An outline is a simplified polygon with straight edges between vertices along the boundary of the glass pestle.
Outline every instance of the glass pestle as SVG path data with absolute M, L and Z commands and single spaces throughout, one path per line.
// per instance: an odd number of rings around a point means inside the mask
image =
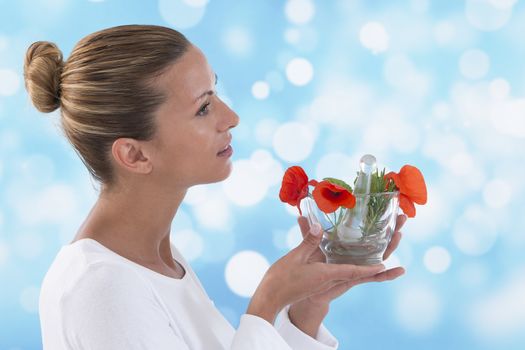
M 377 167 L 376 159 L 373 155 L 367 154 L 360 158 L 360 168 L 353 192 L 356 197 L 356 202 L 355 207 L 347 211 L 343 220 L 342 224 L 339 228 L 338 234 L 340 239 L 354 239 L 362 237 L 362 232 L 360 227 L 367 214 L 369 196 L 365 196 L 370 192 L 371 178 L 372 174 L 376 171 Z

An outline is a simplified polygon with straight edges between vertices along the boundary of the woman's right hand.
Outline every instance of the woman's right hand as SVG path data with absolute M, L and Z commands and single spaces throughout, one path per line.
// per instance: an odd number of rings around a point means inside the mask
M 326 290 L 342 282 L 349 281 L 354 281 L 373 276 L 385 270 L 384 264 L 364 266 L 345 264 L 330 264 L 319 262 L 310 262 L 310 256 L 316 252 L 322 238 L 322 229 L 318 226 L 314 226 L 299 245 L 273 264 L 264 275 L 252 298 L 248 307 L 247 313 L 259 316 L 273 324 L 277 313 L 285 306 Z

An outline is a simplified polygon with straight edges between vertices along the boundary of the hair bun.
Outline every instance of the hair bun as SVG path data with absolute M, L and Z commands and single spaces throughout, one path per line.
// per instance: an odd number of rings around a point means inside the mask
M 33 104 L 39 111 L 47 113 L 51 112 L 60 107 L 61 85 L 61 76 L 64 64 L 62 53 L 55 43 L 43 41 L 39 41 L 33 43 L 28 49 L 26 53 L 24 65 L 24 72 L 25 86 L 31 98 Z

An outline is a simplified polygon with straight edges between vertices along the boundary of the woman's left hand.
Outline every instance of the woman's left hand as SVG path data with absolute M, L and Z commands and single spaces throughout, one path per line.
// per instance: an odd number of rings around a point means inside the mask
M 290 306 L 289 315 L 292 322 L 299 328 L 314 338 L 320 324 L 326 315 L 331 301 L 343 294 L 351 288 L 356 285 L 368 282 L 380 282 L 394 279 L 404 274 L 405 270 L 401 267 L 396 267 L 379 273 L 374 276 L 347 282 L 342 282 L 323 292 L 313 295 Z M 387 259 L 397 247 L 401 239 L 401 234 L 400 230 L 408 218 L 406 215 L 399 215 L 397 219 L 395 231 L 383 256 L 383 260 Z M 326 262 L 326 257 L 319 247 L 311 255 L 308 262 Z M 303 237 L 309 232 L 310 228 L 308 221 L 306 217 L 300 216 L 298 221 Z

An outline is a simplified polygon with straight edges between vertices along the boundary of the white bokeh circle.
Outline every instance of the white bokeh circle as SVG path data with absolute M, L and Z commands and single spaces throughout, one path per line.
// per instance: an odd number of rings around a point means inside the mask
M 202 203 L 193 207 L 193 213 L 199 224 L 206 228 L 227 231 L 231 229 L 232 219 L 231 210 L 226 197 L 219 193 L 213 193 Z
M 488 73 L 490 66 L 490 59 L 488 55 L 483 51 L 478 49 L 473 49 L 465 52 L 461 55 L 459 62 L 459 67 L 461 74 L 465 77 L 469 79 L 479 79 L 483 77 Z
M 53 184 L 35 193 L 25 194 L 15 197 L 13 204 L 20 221 L 28 225 L 44 223 L 61 223 L 65 222 L 76 214 L 79 206 L 78 197 L 72 186 L 58 183 Z
M 431 332 L 437 325 L 441 317 L 442 309 L 442 303 L 437 294 L 431 288 L 421 285 L 402 288 L 397 294 L 396 299 L 395 312 L 399 323 L 403 328 L 412 333 L 419 334 L 425 334 Z
M 331 177 L 343 180 L 350 184 L 351 184 L 356 173 L 356 167 L 359 163 L 357 159 L 352 158 L 346 154 L 342 153 L 337 153 L 325 153 L 319 160 L 315 168 L 315 179 L 320 180 L 326 177 Z
M 509 9 L 513 7 L 517 2 L 519 0 L 489 0 L 490 3 L 495 7 L 501 9 Z
M 382 23 L 376 22 L 366 22 L 360 30 L 359 34 L 359 38 L 362 45 L 366 48 L 372 51 L 372 53 L 376 54 L 387 51 L 389 47 L 389 37 L 388 33 Z
M 433 31 L 434 37 L 437 43 L 441 45 L 447 45 L 453 41 L 456 34 L 456 28 L 451 21 L 439 21 L 434 27 Z
M 181 253 L 188 261 L 192 261 L 198 259 L 202 255 L 204 246 L 202 237 L 194 231 L 189 229 L 185 229 L 172 233 L 172 242 Z
M 484 340 L 490 340 L 491 342 L 504 341 L 510 339 L 515 339 L 523 334 L 523 324 L 525 324 L 525 304 L 521 301 L 525 292 L 525 285 L 524 270 L 522 266 L 509 273 L 507 280 L 501 282 L 497 285 L 490 288 L 481 296 L 471 302 L 466 315 L 466 320 L 478 338 Z
M 428 242 L 442 230 L 447 228 L 447 221 L 452 218 L 450 204 L 445 191 L 441 190 L 440 186 L 434 183 L 427 181 L 428 193 L 429 200 L 427 204 L 420 206 L 416 206 L 416 217 L 410 219 L 410 224 L 403 227 L 404 239 L 409 241 L 420 242 Z
M 0 34 L 0 51 L 2 51 L 8 48 L 9 44 L 9 38 L 6 36 Z
M 269 186 L 280 185 L 284 171 L 282 166 L 280 162 L 275 159 L 270 152 L 265 149 L 258 149 L 254 151 L 250 157 L 250 160 L 253 166 L 259 173 L 261 177 L 265 179 L 266 184 Z
M 275 133 L 273 140 L 273 147 L 277 155 L 282 159 L 288 162 L 299 162 L 304 160 L 311 154 L 316 140 L 316 136 L 314 132 L 304 124 L 296 122 L 290 122 L 281 125 Z
M 476 205 L 470 205 L 465 211 L 457 220 L 453 228 L 453 240 L 457 247 L 465 254 L 475 256 L 479 256 L 488 252 L 494 245 L 498 237 L 497 225 L 491 214 L 491 208 L 483 207 Z
M 402 120 L 398 120 L 395 124 L 391 126 L 390 143 L 391 147 L 401 153 L 411 153 L 416 151 L 419 147 L 421 138 L 420 133 L 420 129 L 410 123 L 406 122 Z
M 483 189 L 483 195 L 484 201 L 488 207 L 493 208 L 502 208 L 506 206 L 509 202 L 511 198 L 512 192 L 512 188 L 507 182 L 502 179 L 493 179 L 486 184 Z
M 266 99 L 269 95 L 270 91 L 270 87 L 268 83 L 264 81 L 256 81 L 252 86 L 251 91 L 253 96 L 257 99 L 261 100 Z
M 423 261 L 425 266 L 430 272 L 438 274 L 442 273 L 448 270 L 450 266 L 451 262 L 451 258 L 450 254 L 446 248 L 438 246 L 435 246 L 430 248 L 425 252 Z
M 194 6 L 195 0 L 189 3 L 184 0 L 159 0 L 159 11 L 162 18 L 169 24 L 176 28 L 185 29 L 193 27 L 199 23 L 202 19 L 204 17 L 206 6 Z
M 503 134 L 519 138 L 525 138 L 525 118 L 523 117 L 525 114 L 525 98 L 519 98 L 515 99 L 510 99 L 504 101 L 492 110 L 490 117 L 495 130 L 496 130 Z
M 284 9 L 286 17 L 289 21 L 295 24 L 304 24 L 310 21 L 314 17 L 315 13 L 315 6 L 312 0 L 288 0 L 285 5 L 285 9 Z
M 224 33 L 222 38 L 222 42 L 228 52 L 235 56 L 240 57 L 245 57 L 249 55 L 252 51 L 254 44 L 254 40 L 248 29 L 240 26 L 236 26 L 227 29 Z
M 284 39 L 289 43 L 294 45 L 299 43 L 301 34 L 300 30 L 297 28 L 289 28 L 285 30 L 284 35 Z
M 193 224 L 192 219 L 189 213 L 184 208 L 184 206 L 180 206 L 177 210 L 176 214 L 172 222 L 171 228 L 171 232 L 174 232 L 189 229 L 193 229 Z
M 287 63 L 286 68 L 286 75 L 288 80 L 294 85 L 299 86 L 303 86 L 307 84 L 313 79 L 314 69 L 312 65 L 307 59 L 298 57 L 292 59 Z
M 500 78 L 498 78 L 491 81 L 489 88 L 490 93 L 493 98 L 498 100 L 502 100 L 510 96 L 511 87 L 508 81 L 504 79 Z
M 246 159 L 243 159 L 233 162 L 233 170 L 230 176 L 223 183 L 223 188 L 227 198 L 237 205 L 242 206 L 249 206 L 257 204 L 266 196 L 269 185 L 263 173 L 257 169 L 251 161 Z
M 0 96 L 11 96 L 15 94 L 18 90 L 20 85 L 20 80 L 18 75 L 15 71 L 8 69 L 0 69 Z
M 205 202 L 209 196 L 209 192 L 210 192 L 209 186 L 203 185 L 196 185 L 198 186 L 193 186 L 188 189 L 184 198 L 184 203 L 194 206 L 200 205 L 201 204 Z
M 206 6 L 209 0 L 184 0 L 182 1 L 189 5 L 195 7 L 201 7 Z
M 384 63 L 383 72 L 385 79 L 390 85 L 399 89 L 408 94 L 422 97 L 426 95 L 430 87 L 430 78 L 424 73 L 418 70 L 410 58 L 402 54 L 396 54 L 389 57 Z
M 494 1 L 500 1 L 498 0 L 467 0 L 465 4 L 465 12 L 468 23 L 478 30 L 485 31 L 494 31 L 500 29 L 509 21 L 512 13 L 512 7 L 496 6 L 494 5 Z
M 21 158 L 17 166 L 17 171 L 26 184 L 39 185 L 47 184 L 52 181 L 54 176 L 56 167 L 54 163 L 50 157 L 44 155 L 38 154 L 34 154 L 25 158 Z
M 272 147 L 273 139 L 275 132 L 279 126 L 279 124 L 277 120 L 270 118 L 265 118 L 258 121 L 255 127 L 255 138 L 257 142 L 263 146 Z
M 266 258 L 258 252 L 249 250 L 245 250 L 237 253 L 229 259 L 225 269 L 225 279 L 228 286 L 234 293 L 240 296 L 248 298 L 252 296 L 270 265 Z

